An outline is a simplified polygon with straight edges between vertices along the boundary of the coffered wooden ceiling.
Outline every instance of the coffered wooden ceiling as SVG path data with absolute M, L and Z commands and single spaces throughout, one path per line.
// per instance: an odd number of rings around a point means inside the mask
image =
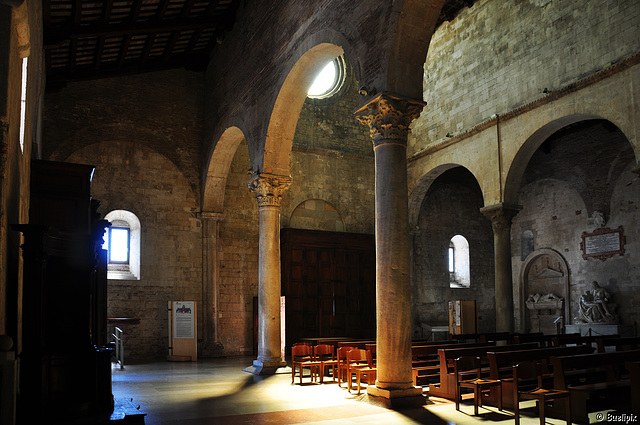
M 48 89 L 59 87 L 69 81 L 100 78 L 174 68 L 185 68 L 195 70 L 204 70 L 208 63 L 209 53 L 222 38 L 225 31 L 231 30 L 235 20 L 238 7 L 241 0 L 43 0 L 43 26 Z M 440 22 L 453 18 L 461 8 L 472 5 L 474 0 L 448 0 L 443 8 Z

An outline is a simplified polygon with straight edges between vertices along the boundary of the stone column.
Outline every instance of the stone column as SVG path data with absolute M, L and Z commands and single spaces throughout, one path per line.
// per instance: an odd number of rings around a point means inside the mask
M 494 236 L 495 278 L 496 327 L 496 332 L 514 332 L 514 309 L 511 252 L 510 233 L 512 220 L 522 207 L 513 205 L 508 205 L 503 203 L 487 207 L 481 208 L 482 213 L 491 220 Z
M 281 293 L 280 223 L 280 210 L 282 194 L 292 183 L 291 177 L 264 173 L 254 174 L 248 184 L 251 191 L 256 192 L 258 202 L 260 219 L 259 230 L 259 283 L 258 306 L 258 357 L 253 363 L 255 374 L 275 374 L 276 368 L 287 365 L 281 355 L 280 301 Z
M 375 162 L 375 188 L 376 295 L 377 334 L 376 338 L 377 374 L 376 386 L 367 388 L 368 394 L 388 399 L 392 402 L 412 396 L 421 396 L 422 388 L 413 388 L 412 373 L 411 344 L 412 340 L 411 327 L 410 240 L 408 214 L 408 195 L 406 149 L 410 123 L 419 116 L 425 103 L 388 94 L 382 93 L 356 112 L 357 119 L 369 126 L 374 148 Z
M 218 285 L 219 279 L 218 275 L 219 267 L 217 252 L 217 247 L 219 222 L 223 220 L 223 214 L 215 212 L 203 212 L 198 216 L 201 220 L 202 230 L 203 270 L 203 298 L 201 310 L 203 314 L 203 325 L 204 345 L 203 349 L 207 355 L 214 355 L 216 351 L 222 348 L 219 342 L 218 331 L 218 305 L 217 305 L 219 289 Z

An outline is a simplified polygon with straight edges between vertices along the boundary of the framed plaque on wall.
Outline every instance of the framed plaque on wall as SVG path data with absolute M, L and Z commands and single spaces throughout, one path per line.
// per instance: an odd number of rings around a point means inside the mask
M 592 258 L 604 261 L 608 258 L 618 255 L 624 255 L 624 248 L 625 240 L 622 225 L 616 229 L 602 228 L 597 229 L 590 233 L 586 232 L 582 232 L 582 239 L 580 246 L 582 253 L 582 258 L 587 259 Z

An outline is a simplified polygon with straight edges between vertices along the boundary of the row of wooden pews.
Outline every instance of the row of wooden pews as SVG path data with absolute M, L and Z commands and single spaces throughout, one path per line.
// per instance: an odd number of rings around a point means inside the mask
M 545 406 L 550 399 L 544 397 L 540 414 L 541 424 L 547 416 L 588 424 L 588 414 L 596 409 L 616 409 L 620 412 L 640 415 L 640 337 L 598 336 L 582 336 L 578 334 L 555 335 L 494 333 L 488 334 L 456 335 L 442 341 L 416 340 L 412 342 L 412 372 L 414 385 L 427 387 L 429 396 L 445 398 L 459 402 L 465 387 L 474 388 L 474 413 L 484 404 L 515 411 L 518 424 L 519 405 L 516 401 L 528 396 L 541 397 L 541 393 L 554 396 L 552 405 Z M 332 342 L 336 348 L 352 347 L 362 349 L 371 354 L 375 368 L 376 342 L 372 340 L 356 340 L 342 339 Z M 566 393 L 566 399 L 558 398 Z M 539 387 L 548 389 L 539 392 Z

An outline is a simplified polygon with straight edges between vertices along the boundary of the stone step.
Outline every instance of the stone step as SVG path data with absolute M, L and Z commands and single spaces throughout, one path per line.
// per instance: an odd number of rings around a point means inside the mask
M 140 410 L 140 405 L 135 402 L 133 398 L 122 398 L 118 399 L 114 399 L 114 408 L 108 423 L 113 425 L 117 424 L 130 425 L 144 425 L 144 418 L 147 414 Z

